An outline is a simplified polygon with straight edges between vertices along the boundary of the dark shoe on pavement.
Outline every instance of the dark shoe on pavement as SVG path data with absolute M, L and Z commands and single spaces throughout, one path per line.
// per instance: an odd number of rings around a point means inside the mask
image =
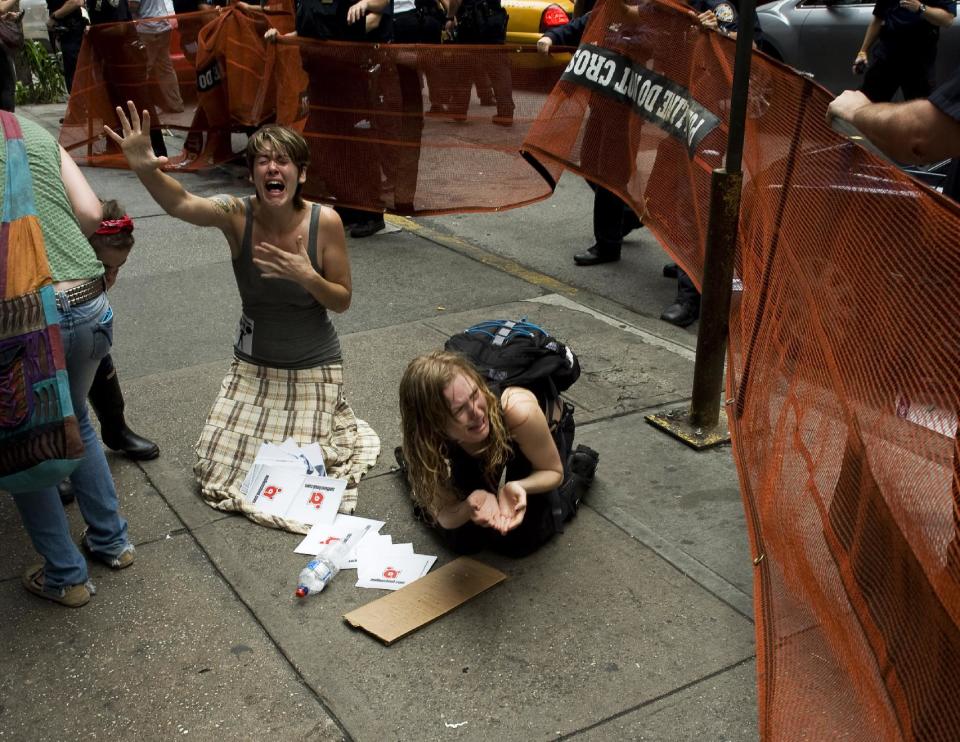
M 689 302 L 676 302 L 665 309 L 661 315 L 660 319 L 676 326 L 684 328 L 694 323 L 699 317 L 699 307 Z
M 599 459 L 599 454 L 593 449 L 581 444 L 568 456 L 568 468 L 571 473 L 579 477 L 585 485 L 589 485 L 593 480 Z
M 154 459 L 160 455 L 159 446 L 154 442 L 139 435 L 132 431 L 123 423 L 111 429 L 106 422 L 101 422 L 101 436 L 104 444 L 114 451 L 122 451 L 129 459 L 141 461 Z
M 98 368 L 88 396 L 101 426 L 101 440 L 112 450 L 121 451 L 134 460 L 147 460 L 155 458 L 159 455 L 159 448 L 155 443 L 136 434 L 127 427 L 124 416 L 125 404 L 119 381 L 111 357 L 107 355 Z
M 620 249 L 613 250 L 600 248 L 596 244 L 584 252 L 574 255 L 574 263 L 579 266 L 591 266 L 611 262 L 615 262 L 620 260 Z
M 662 273 L 664 278 L 672 279 L 676 279 L 679 273 L 677 263 L 671 263 L 663 266 Z
M 380 218 L 359 223 L 350 230 L 350 237 L 357 239 L 372 236 L 385 228 L 384 218 Z
M 71 481 L 69 479 L 65 479 L 57 485 L 58 492 L 62 505 L 66 506 L 74 502 L 75 498 Z

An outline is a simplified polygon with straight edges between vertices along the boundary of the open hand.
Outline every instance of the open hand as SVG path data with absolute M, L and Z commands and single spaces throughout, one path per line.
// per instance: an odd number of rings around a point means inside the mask
M 295 249 L 291 250 L 264 242 L 254 245 L 252 258 L 254 263 L 264 278 L 282 278 L 302 283 L 306 277 L 313 273 L 313 268 L 302 237 L 300 234 L 297 238 Z
M 471 521 L 482 527 L 492 528 L 503 533 L 501 526 L 502 521 L 496 497 L 490 492 L 482 490 L 475 490 L 468 498 L 471 508 Z
M 507 482 L 499 491 L 497 500 L 502 521 L 500 531 L 505 534 L 520 525 L 525 515 L 527 504 L 527 492 L 518 482 Z
M 104 133 L 119 145 L 130 167 L 138 174 L 159 169 L 168 162 L 167 157 L 156 157 L 149 137 L 150 125 L 150 116 L 147 110 L 142 111 L 142 120 L 133 102 L 128 100 L 127 105 L 129 112 L 129 118 L 120 105 L 116 109 L 121 126 L 122 134 L 118 134 L 108 126 L 104 125 Z

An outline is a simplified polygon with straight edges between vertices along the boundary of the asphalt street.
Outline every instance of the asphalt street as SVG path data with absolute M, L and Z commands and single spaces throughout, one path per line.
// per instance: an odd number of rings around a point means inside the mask
M 192 476 L 193 444 L 230 361 L 239 303 L 225 242 L 218 232 L 190 227 L 163 215 L 129 171 L 84 170 L 99 195 L 121 199 L 136 223 L 136 246 L 110 297 L 116 313 L 114 349 L 132 427 L 159 442 L 161 458 L 138 465 L 109 453 L 138 558 L 122 573 L 91 566 L 98 593 L 84 609 L 68 610 L 32 597 L 20 586 L 20 572 L 36 559 L 10 498 L 0 498 L 0 593 L 4 629 L 0 638 L 0 740 L 128 739 L 433 740 L 753 740 L 757 738 L 751 560 L 735 468 L 728 447 L 697 454 L 645 424 L 644 414 L 689 402 L 696 326 L 683 331 L 658 321 L 675 288 L 660 272 L 666 256 L 644 229 L 628 237 L 621 263 L 577 269 L 570 258 L 590 245 L 590 190 L 568 174 L 550 199 L 521 209 L 491 214 L 388 220 L 397 229 L 349 244 L 354 284 L 353 306 L 334 319 L 344 348 L 348 401 L 380 434 L 383 454 L 360 488 L 358 514 L 387 521 L 382 531 L 445 564 L 453 558 L 413 516 L 391 453 L 400 440 L 396 385 L 407 360 L 478 320 L 527 316 L 570 344 L 580 356 L 584 374 L 568 395 L 577 406 L 578 440 L 601 452 L 597 479 L 584 507 L 562 535 L 525 560 L 479 555 L 510 579 L 389 648 L 344 623 L 341 616 L 385 593 L 355 587 L 348 571 L 317 598 L 298 604 L 291 595 L 304 558 L 292 552 L 300 538 L 213 510 L 199 499 Z M 250 192 L 243 170 L 229 167 L 180 178 L 199 194 Z M 20 110 L 55 132 L 63 107 L 37 107 Z M 82 522 L 74 504 L 68 514 L 78 536 Z

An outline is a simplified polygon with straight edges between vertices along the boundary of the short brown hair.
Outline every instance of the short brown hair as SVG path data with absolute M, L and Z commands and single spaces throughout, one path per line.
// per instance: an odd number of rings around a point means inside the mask
M 309 147 L 303 136 L 295 130 L 275 124 L 271 124 L 262 127 L 252 134 L 247 143 L 245 155 L 248 170 L 252 175 L 255 159 L 261 154 L 269 152 L 282 153 L 291 159 L 296 165 L 299 173 L 303 173 L 310 163 Z M 300 195 L 302 184 L 298 183 L 294 196 L 294 204 L 298 209 L 303 208 L 304 202 Z

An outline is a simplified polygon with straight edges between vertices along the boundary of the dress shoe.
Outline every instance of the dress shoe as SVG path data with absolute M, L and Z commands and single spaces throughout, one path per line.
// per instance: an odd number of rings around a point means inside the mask
M 574 255 L 574 263 L 579 266 L 591 266 L 611 262 L 615 262 L 620 260 L 620 249 L 604 249 L 594 245 L 584 252 Z
M 671 263 L 663 266 L 662 272 L 663 278 L 674 279 L 678 278 L 678 267 L 676 263 Z
M 676 326 L 684 328 L 694 323 L 699 317 L 699 306 L 689 302 L 676 302 L 665 309 L 661 315 L 660 319 Z
M 385 223 L 383 217 L 381 217 L 364 222 L 359 223 L 350 230 L 350 237 L 357 239 L 372 236 L 385 228 Z
M 123 423 L 111 429 L 105 423 L 101 421 L 101 437 L 105 445 L 115 451 L 120 451 L 132 460 L 150 460 L 158 457 L 160 452 L 157 444 L 133 432 Z

